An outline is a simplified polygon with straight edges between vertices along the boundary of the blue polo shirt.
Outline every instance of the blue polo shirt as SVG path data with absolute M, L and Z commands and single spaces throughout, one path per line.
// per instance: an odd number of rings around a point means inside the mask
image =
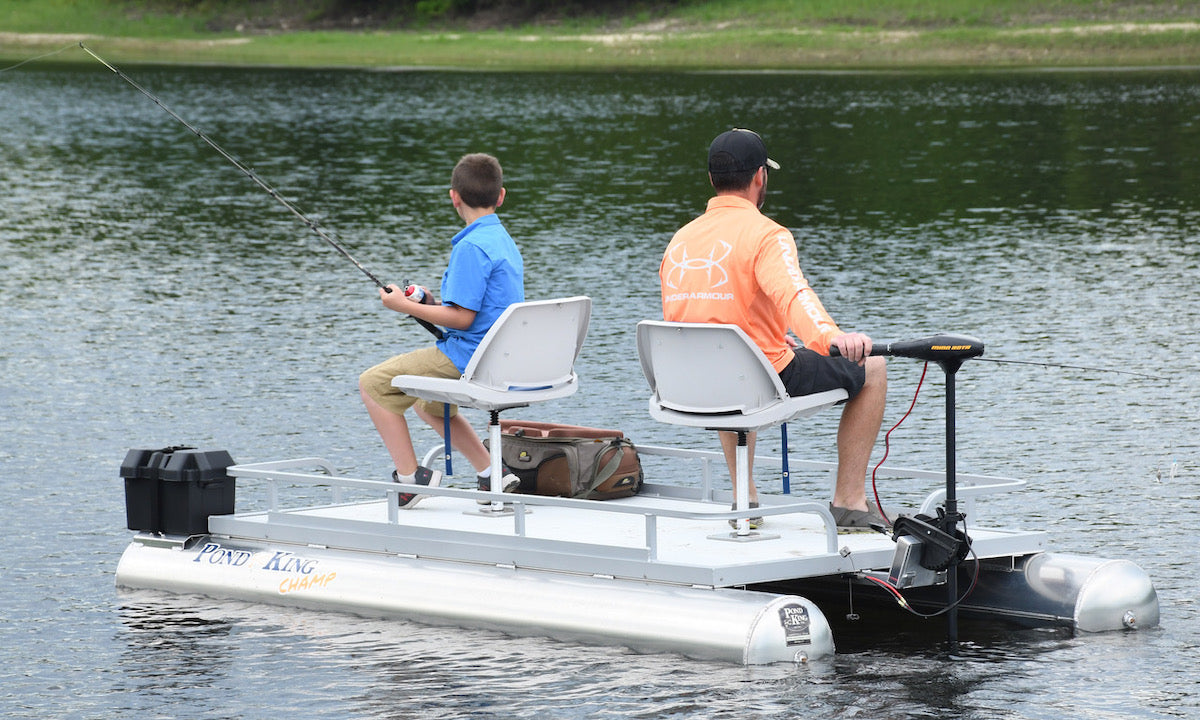
M 446 329 L 444 337 L 437 342 L 437 347 L 452 360 L 460 372 L 464 371 L 472 355 L 485 335 L 497 319 L 510 304 L 524 301 L 523 260 L 519 250 L 495 213 L 478 218 L 453 237 L 449 261 L 442 279 L 440 295 L 444 305 L 448 303 L 477 312 L 472 325 L 464 330 Z

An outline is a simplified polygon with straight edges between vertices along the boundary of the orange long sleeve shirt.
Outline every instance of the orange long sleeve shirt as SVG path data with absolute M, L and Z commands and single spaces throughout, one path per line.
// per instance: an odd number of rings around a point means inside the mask
M 777 372 L 786 367 L 794 355 L 785 338 L 789 327 L 807 348 L 827 355 L 831 341 L 842 333 L 805 279 L 798 263 L 796 241 L 789 230 L 763 215 L 753 203 L 734 195 L 718 195 L 709 200 L 706 212 L 677 231 L 664 253 L 660 268 L 663 315 L 666 321 L 723 323 L 739 325 L 762 350 Z

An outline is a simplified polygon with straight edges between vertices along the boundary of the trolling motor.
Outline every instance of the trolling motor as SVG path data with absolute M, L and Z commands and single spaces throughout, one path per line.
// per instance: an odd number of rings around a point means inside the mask
M 949 524 L 944 508 L 938 508 L 938 519 L 921 514 L 914 516 L 900 516 L 894 520 L 892 537 L 897 545 L 888 579 L 890 584 L 897 589 L 935 585 L 943 581 L 948 570 L 962 561 L 969 551 L 971 540 L 964 532 L 955 528 L 946 529 Z
M 958 601 L 957 565 L 968 555 L 971 540 L 957 528 L 963 517 L 958 510 L 956 488 L 955 403 L 955 374 L 965 360 L 981 356 L 985 350 L 983 342 L 969 335 L 940 334 L 918 339 L 873 345 L 870 355 L 912 358 L 937 363 L 946 374 L 945 415 L 946 455 L 946 496 L 944 509 L 939 507 L 937 519 L 922 515 L 897 518 L 893 525 L 893 539 L 898 543 L 890 579 L 897 586 L 927 585 L 936 583 L 941 573 L 945 573 L 948 592 L 947 629 L 949 642 L 956 643 L 958 634 L 956 605 Z M 839 354 L 834 346 L 830 355 Z

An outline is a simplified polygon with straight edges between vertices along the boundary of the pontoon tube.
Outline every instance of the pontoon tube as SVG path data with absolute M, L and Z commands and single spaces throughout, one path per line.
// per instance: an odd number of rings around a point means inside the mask
M 718 588 L 687 587 L 585 575 L 568 575 L 500 566 L 207 537 L 183 547 L 139 536 L 126 549 L 117 568 L 116 581 L 122 587 L 151 589 L 383 617 L 399 617 L 432 624 L 454 625 L 606 645 L 620 645 L 647 652 L 675 652 L 689 656 L 748 664 L 799 662 L 833 654 L 832 631 L 820 610 L 807 599 L 796 596 Z
M 1030 588 L 1043 597 L 1061 602 L 1072 618 L 1076 630 L 1090 632 L 1155 627 L 1159 622 L 1159 605 L 1156 590 L 1148 575 L 1137 565 L 1129 561 L 1050 553 L 1042 553 L 1030 558 L 1023 571 Z

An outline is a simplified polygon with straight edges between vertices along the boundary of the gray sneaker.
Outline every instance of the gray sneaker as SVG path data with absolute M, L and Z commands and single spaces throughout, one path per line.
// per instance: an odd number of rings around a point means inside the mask
M 428 469 L 419 465 L 414 474 L 413 484 L 435 487 L 439 486 L 442 476 L 441 472 Z M 411 509 L 420 501 L 428 496 L 415 493 L 399 493 L 399 508 L 404 509 Z M 392 474 L 392 482 L 400 482 L 398 472 L 394 470 Z
M 758 529 L 764 522 L 763 516 L 749 518 L 749 529 L 754 530 Z M 729 524 L 732 528 L 737 529 L 738 520 L 734 519 L 729 519 Z M 756 509 L 759 507 L 759 503 L 755 501 L 751 501 L 749 504 L 749 509 Z M 737 504 L 735 502 L 731 504 L 731 510 L 737 510 Z
M 503 475 L 502 492 L 507 493 L 514 493 L 519 488 L 520 480 L 517 476 L 508 471 L 507 467 L 502 468 Z M 490 476 L 486 477 L 477 475 L 477 490 L 486 492 L 491 491 Z M 475 502 L 480 505 L 490 505 L 492 501 L 488 500 L 479 499 Z

